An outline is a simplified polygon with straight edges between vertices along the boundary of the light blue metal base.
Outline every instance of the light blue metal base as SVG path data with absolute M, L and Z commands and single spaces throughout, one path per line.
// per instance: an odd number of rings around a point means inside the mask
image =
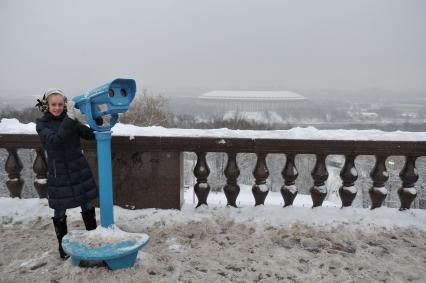
M 105 261 L 108 266 L 111 270 L 115 270 L 125 268 L 129 268 L 133 266 L 137 257 L 137 253 L 149 242 L 149 236 L 145 234 L 140 234 L 144 236 L 137 242 L 130 240 L 125 240 L 114 243 L 108 243 L 102 246 L 97 247 L 84 244 L 73 239 L 75 235 L 80 235 L 87 231 L 72 231 L 63 238 L 62 242 L 62 246 L 65 252 L 71 257 L 72 263 L 75 266 L 79 266 L 80 261 Z

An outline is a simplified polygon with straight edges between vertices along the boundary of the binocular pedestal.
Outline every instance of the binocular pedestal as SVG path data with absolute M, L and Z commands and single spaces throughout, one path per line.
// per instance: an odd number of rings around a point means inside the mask
M 131 267 L 134 265 L 138 251 L 144 247 L 149 241 L 149 236 L 145 234 L 133 233 L 127 233 L 119 229 L 114 225 L 113 208 L 112 174 L 111 159 L 111 131 L 107 131 L 99 132 L 95 131 L 97 143 L 99 186 L 99 197 L 101 226 L 95 230 L 89 231 L 71 231 L 62 239 L 62 246 L 65 252 L 70 255 L 73 265 L 78 266 L 82 260 L 87 261 L 105 261 L 109 268 L 113 270 Z
M 112 179 L 111 144 L 111 131 L 103 132 L 99 132 L 95 131 L 97 145 L 98 167 L 99 194 L 101 226 L 106 228 L 114 224 L 113 211 L 113 202 Z

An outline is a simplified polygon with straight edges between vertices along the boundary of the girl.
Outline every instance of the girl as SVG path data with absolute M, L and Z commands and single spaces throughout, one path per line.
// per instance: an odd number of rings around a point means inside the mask
M 36 120 L 36 130 L 41 140 L 43 148 L 47 152 L 48 162 L 48 201 L 49 205 L 54 211 L 53 223 L 59 244 L 59 251 L 61 258 L 65 259 L 69 257 L 64 251 L 61 244 L 62 238 L 67 234 L 66 209 L 73 208 L 80 206 L 82 211 L 82 217 L 87 230 L 94 230 L 97 226 L 95 216 L 95 208 L 90 204 L 98 195 L 98 189 L 87 161 L 82 152 L 80 144 L 80 138 L 90 140 L 94 140 L 95 136 L 92 129 L 84 125 L 74 118 L 67 110 L 66 104 L 67 100 L 63 92 L 59 89 L 51 89 L 46 92 L 41 101 L 39 100 L 36 106 L 44 113 L 43 117 Z

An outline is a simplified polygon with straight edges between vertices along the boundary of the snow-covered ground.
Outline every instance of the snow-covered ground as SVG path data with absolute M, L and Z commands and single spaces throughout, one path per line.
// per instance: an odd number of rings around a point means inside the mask
M 223 193 L 208 195 L 209 206 L 195 209 L 192 188 L 185 192 L 185 204 L 181 211 L 152 209 L 126 210 L 119 207 L 114 207 L 115 223 L 123 231 L 149 234 L 151 239 L 145 249 L 139 252 L 134 268 L 112 272 L 104 267 L 78 268 L 72 266 L 70 260 L 64 261 L 58 258 L 57 244 L 50 218 L 52 213 L 45 200 L 0 198 L 0 282 L 281 282 L 423 282 L 426 275 L 426 210 L 410 210 L 401 212 L 396 209 L 384 208 L 373 210 L 354 208 L 339 209 L 339 204 L 331 202 L 323 203 L 328 207 L 311 208 L 310 195 L 297 195 L 294 207 L 283 208 L 281 195 L 271 191 L 264 206 L 253 207 L 254 201 L 248 186 L 243 186 L 239 199 L 239 208 L 225 207 L 226 201 Z M 79 209 L 70 209 L 68 213 L 69 230 L 84 229 Z

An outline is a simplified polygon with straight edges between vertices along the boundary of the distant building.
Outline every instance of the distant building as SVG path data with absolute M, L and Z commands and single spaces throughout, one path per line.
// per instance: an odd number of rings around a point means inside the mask
M 305 102 L 307 99 L 301 95 L 290 91 L 247 91 L 225 90 L 217 90 L 202 94 L 198 98 L 202 105 L 210 108 L 219 109 L 223 111 L 250 112 L 275 111 L 280 111 L 296 103 Z
M 360 115 L 363 118 L 377 119 L 380 116 L 377 113 L 373 112 L 361 112 Z

